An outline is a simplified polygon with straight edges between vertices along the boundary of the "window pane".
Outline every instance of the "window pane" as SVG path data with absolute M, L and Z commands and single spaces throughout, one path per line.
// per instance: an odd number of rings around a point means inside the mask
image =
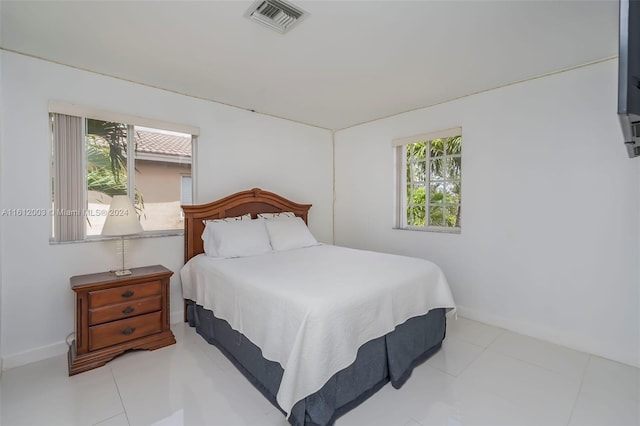
M 429 225 L 434 226 L 445 226 L 444 215 L 444 208 L 439 206 L 429 206 Z
M 411 174 L 410 179 L 411 182 L 425 182 L 427 177 L 426 174 L 426 161 L 420 161 L 408 165 Z
M 430 186 L 430 202 L 431 204 L 442 203 L 444 202 L 444 183 L 440 182 L 441 183 L 431 183 Z
M 430 180 L 443 180 L 445 176 L 445 172 L 444 168 L 445 164 L 443 158 L 438 158 L 430 161 Z
M 447 182 L 445 186 L 446 190 L 445 197 L 445 203 L 451 203 L 460 204 L 460 186 L 459 182 Z
M 407 163 L 426 159 L 426 142 L 417 142 L 419 143 L 407 144 Z
M 445 140 L 443 139 L 435 139 L 430 141 L 429 146 L 430 144 L 430 155 L 432 158 L 435 157 L 443 156 L 444 154 L 444 146 Z
M 446 207 L 446 226 L 451 227 L 459 227 L 459 217 L 460 207 L 458 206 L 452 206 L 450 205 Z
M 425 222 L 425 202 L 426 192 L 424 184 L 415 184 L 413 185 L 407 185 L 407 224 L 410 226 L 424 226 Z
M 407 213 L 407 222 L 408 226 L 425 226 L 425 205 L 420 206 L 416 205 L 408 208 Z
M 192 146 L 191 135 L 184 134 L 140 127 L 135 127 L 135 193 L 136 205 L 140 213 L 140 222 L 145 231 L 171 230 L 182 229 L 184 225 L 180 206 L 182 201 L 192 199 L 191 186 L 184 183 L 186 177 L 191 177 L 191 164 Z
M 87 119 L 85 143 L 87 167 L 87 208 L 86 235 L 100 235 L 104 224 L 112 195 L 125 195 L 127 191 L 127 126 L 124 124 Z
M 453 180 L 460 180 L 461 170 L 461 157 L 448 157 L 446 160 L 446 168 L 447 178 Z
M 410 205 L 414 204 L 425 205 L 425 197 L 426 199 L 425 190 L 425 184 L 411 184 L 407 186 L 407 204 Z
M 459 154 L 461 153 L 461 149 L 462 137 L 460 136 L 454 136 L 456 137 L 445 138 L 445 148 L 447 155 Z

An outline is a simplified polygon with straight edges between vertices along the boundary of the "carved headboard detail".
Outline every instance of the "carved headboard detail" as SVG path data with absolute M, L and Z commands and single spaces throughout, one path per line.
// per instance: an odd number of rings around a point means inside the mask
M 249 213 L 255 219 L 258 213 L 272 213 L 289 211 L 300 217 L 307 223 L 307 216 L 312 204 L 298 204 L 274 193 L 255 188 L 250 190 L 239 192 L 207 204 L 183 206 L 185 230 L 184 240 L 185 244 L 184 259 L 185 263 L 194 256 L 204 252 L 203 243 L 201 236 L 204 230 L 204 220 L 217 219 L 239 216 Z

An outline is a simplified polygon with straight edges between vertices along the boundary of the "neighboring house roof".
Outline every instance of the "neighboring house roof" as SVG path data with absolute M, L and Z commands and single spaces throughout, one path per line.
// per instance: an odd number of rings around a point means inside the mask
M 160 133 L 138 130 L 135 131 L 136 153 L 142 153 L 166 155 L 180 157 L 187 157 L 190 159 L 192 154 L 191 145 L 191 137 L 178 136 L 170 134 Z
M 139 160 L 159 161 L 172 163 L 191 164 L 192 160 L 192 138 L 189 136 L 183 136 L 136 129 L 134 137 L 136 149 L 135 154 L 135 158 Z M 108 142 L 102 136 L 92 135 L 94 144 L 105 147 L 108 146 Z M 126 157 L 126 152 L 122 154 Z

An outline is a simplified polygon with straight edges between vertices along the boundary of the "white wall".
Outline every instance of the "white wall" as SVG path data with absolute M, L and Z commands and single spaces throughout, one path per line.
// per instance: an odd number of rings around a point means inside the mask
M 208 202 L 236 191 L 258 187 L 278 193 L 295 201 L 314 204 L 310 214 L 310 228 L 320 241 L 332 242 L 332 149 L 330 131 L 324 130 L 94 74 L 7 52 L 1 52 L 2 116 L 0 186 L 3 208 L 48 208 L 50 198 L 49 171 L 50 133 L 48 127 L 48 104 L 50 100 L 64 101 L 111 111 L 198 126 L 202 129 L 198 142 L 196 164 L 197 202 Z M 119 265 L 113 242 L 101 242 L 49 245 L 50 217 L 4 217 L 0 228 L 2 257 L 1 284 L 1 354 L 6 368 L 65 352 L 64 339 L 74 328 L 74 295 L 69 286 L 69 276 L 112 269 Z M 178 236 L 131 240 L 127 266 L 162 264 L 175 272 L 171 285 L 172 321 L 181 321 L 182 303 L 179 276 L 183 255 L 183 237 Z
M 336 183 L 335 226 L 336 244 L 432 259 L 444 269 L 462 315 L 630 364 L 640 364 L 639 256 L 639 160 L 627 158 L 616 114 L 617 63 L 613 60 L 495 90 L 339 131 L 336 135 Z M 458 235 L 394 230 L 394 168 L 391 139 L 462 125 L 463 135 L 462 233 Z
M 2 130 L 3 128 L 3 113 L 2 115 L 3 105 L 2 95 L 3 91 L 1 83 L 0 86 L 0 159 L 3 158 L 2 138 L 3 134 Z M 0 322 L 2 317 L 2 269 L 3 259 L 2 244 L 0 243 Z M 2 376 L 3 367 L 2 350 L 2 328 L 0 325 L 0 379 Z M 0 210 L 3 206 L 2 199 L 2 176 L 0 172 Z M 0 214 L 0 242 L 2 241 L 2 230 L 3 226 L 2 224 L 4 220 Z M 2 68 L 0 65 L 0 83 L 2 79 Z M 1 14 L 2 8 L 0 5 L 0 16 Z

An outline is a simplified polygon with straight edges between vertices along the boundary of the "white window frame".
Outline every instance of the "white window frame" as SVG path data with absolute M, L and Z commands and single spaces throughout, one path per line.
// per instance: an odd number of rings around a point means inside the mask
M 181 133 L 190 134 L 194 137 L 200 136 L 200 129 L 195 126 L 188 125 L 153 119 L 115 112 L 63 102 L 55 101 L 49 102 L 49 112 L 104 121 L 115 122 L 137 126 L 153 128 Z
M 86 121 L 88 119 L 122 123 L 127 125 L 127 170 L 135 170 L 135 157 L 134 128 L 138 126 L 182 133 L 191 134 L 192 151 L 191 176 L 195 176 L 195 160 L 196 144 L 200 131 L 198 127 L 146 118 L 131 115 L 112 112 L 63 102 L 54 101 L 49 103 L 49 114 L 56 113 L 82 118 L 82 135 L 84 144 Z M 56 220 L 52 220 L 52 231 L 50 235 L 50 243 L 54 244 L 63 243 L 71 243 L 111 239 L 111 237 L 95 236 L 86 236 L 86 228 L 82 229 L 82 239 L 67 239 L 59 234 L 59 230 L 53 228 Z M 184 230 L 156 230 L 154 231 L 146 231 L 135 236 L 135 238 L 146 237 L 183 235 Z M 85 176 L 82 183 L 84 198 L 84 206 L 87 206 L 86 157 L 86 153 L 83 148 L 82 166 Z M 134 195 L 134 182 L 132 176 L 127 181 L 127 191 L 133 202 Z M 195 198 L 195 179 L 192 178 L 192 197 Z M 52 211 L 59 209 L 58 203 L 54 200 Z M 54 159 L 53 164 L 58 160 Z
M 460 226 L 456 227 L 440 226 L 429 225 L 430 203 L 430 190 L 432 182 L 429 167 L 431 158 L 428 153 L 426 159 L 425 201 L 425 226 L 413 226 L 408 224 L 407 215 L 408 202 L 407 197 L 407 168 L 406 149 L 408 145 L 423 142 L 430 142 L 435 139 L 448 138 L 458 136 L 462 137 L 462 127 L 455 127 L 438 131 L 394 139 L 392 143 L 395 153 L 396 191 L 395 195 L 396 199 L 395 224 L 394 229 L 434 232 L 461 234 L 461 219 Z M 449 155 L 445 152 L 442 157 L 446 163 L 446 158 L 457 157 L 463 154 Z M 460 218 L 462 215 L 462 199 L 458 206 L 460 210 Z M 446 188 L 447 177 L 446 176 L 443 182 Z M 460 186 L 462 183 L 462 169 L 461 171 Z

